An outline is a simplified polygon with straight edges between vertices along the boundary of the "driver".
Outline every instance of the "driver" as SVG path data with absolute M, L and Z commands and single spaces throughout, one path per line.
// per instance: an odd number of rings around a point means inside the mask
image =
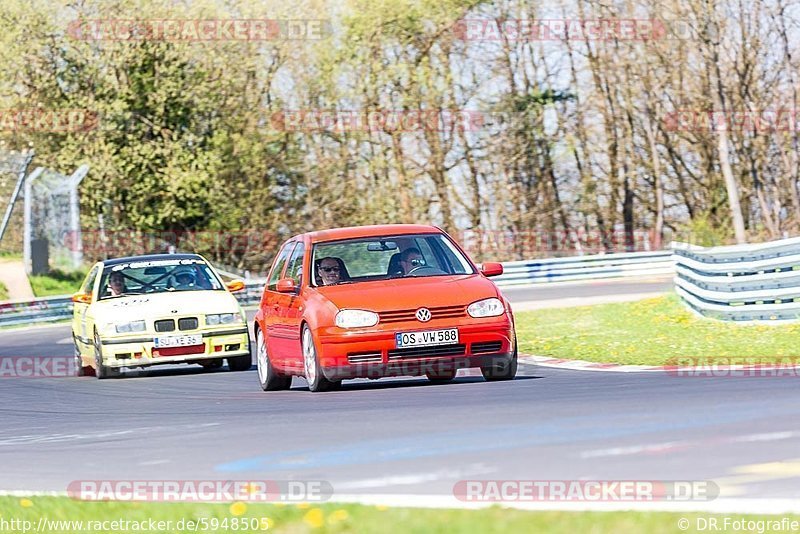
M 196 280 L 194 273 L 190 270 L 186 269 L 182 269 L 177 272 L 173 275 L 175 282 L 174 288 L 177 290 L 184 290 L 191 289 L 195 286 Z
M 115 271 L 110 274 L 108 280 L 110 291 L 111 296 L 119 296 L 126 292 L 126 288 L 125 283 L 124 276 L 120 271 Z
M 399 262 L 404 275 L 408 275 L 413 270 L 426 264 L 419 250 L 415 246 L 410 248 L 406 249 L 401 253 L 400 261 Z

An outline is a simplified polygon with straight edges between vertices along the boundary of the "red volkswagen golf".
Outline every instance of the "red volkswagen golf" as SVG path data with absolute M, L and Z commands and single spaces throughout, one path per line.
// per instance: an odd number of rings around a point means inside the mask
M 270 272 L 255 320 L 258 374 L 263 390 L 289 389 L 292 376 L 305 376 L 312 392 L 339 388 L 343 379 L 425 374 L 433 382 L 451 381 L 459 368 L 479 367 L 486 380 L 513 380 L 517 369 L 517 351 L 513 317 L 509 304 L 489 277 L 503 274 L 502 264 L 485 262 L 479 270 L 459 247 L 443 230 L 427 225 L 384 225 L 335 229 L 298 235 L 283 243 Z

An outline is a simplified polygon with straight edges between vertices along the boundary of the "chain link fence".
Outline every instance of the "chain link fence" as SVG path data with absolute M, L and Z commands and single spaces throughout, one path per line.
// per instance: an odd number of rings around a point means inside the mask
M 2 220 L 0 224 L 0 254 L 21 254 L 23 246 L 23 211 L 17 201 L 22 191 L 22 184 L 26 173 L 34 155 L 33 151 L 15 151 L 0 149 L 0 206 L 2 206 Z

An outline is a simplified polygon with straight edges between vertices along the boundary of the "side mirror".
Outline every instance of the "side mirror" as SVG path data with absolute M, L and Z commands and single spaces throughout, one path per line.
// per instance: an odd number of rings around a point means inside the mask
M 245 284 L 243 280 L 237 280 L 239 279 L 230 281 L 226 285 L 227 289 L 231 292 L 237 292 L 245 289 Z
M 285 278 L 278 281 L 276 287 L 277 292 L 284 293 L 295 293 L 297 289 L 297 285 L 296 285 L 294 280 L 290 278 Z
M 71 296 L 71 301 L 75 303 L 91 304 L 92 300 L 91 294 L 81 293 L 76 293 Z
M 484 276 L 489 277 L 497 276 L 502 275 L 504 271 L 502 263 L 491 262 L 487 262 L 482 264 L 481 268 L 481 272 Z

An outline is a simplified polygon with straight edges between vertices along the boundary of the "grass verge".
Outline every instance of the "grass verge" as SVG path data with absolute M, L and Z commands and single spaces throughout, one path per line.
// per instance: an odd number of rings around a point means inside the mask
M 539 310 L 515 314 L 520 352 L 562 358 L 626 364 L 661 365 L 679 358 L 702 358 L 710 362 L 724 362 L 730 358 L 758 358 L 767 361 L 778 361 L 782 358 L 800 357 L 800 324 L 788 325 L 746 325 L 726 323 L 697 317 L 685 308 L 675 294 L 636 302 L 616 303 L 580 307 Z
M 84 272 L 77 271 L 71 272 L 67 272 L 59 270 L 53 270 L 45 275 L 40 275 L 30 276 L 29 279 L 34 294 L 38 297 L 71 294 L 77 292 L 85 276 Z
M 128 531 L 160 533 L 211 532 L 239 531 L 246 532 L 393 533 L 483 533 L 532 532 L 567 533 L 582 532 L 607 533 L 643 532 L 658 533 L 697 532 L 698 519 L 718 518 L 718 524 L 723 524 L 724 518 L 763 521 L 769 517 L 649 512 L 532 512 L 495 507 L 479 510 L 390 508 L 350 504 L 295 505 L 243 504 L 134 503 L 130 502 L 83 502 L 58 497 L 0 497 L 0 529 L 4 521 L 17 520 L 19 528 L 10 532 L 23 532 L 23 526 L 28 526 L 28 532 L 34 531 L 41 520 L 45 532 L 123 532 Z M 688 519 L 688 529 L 678 529 L 680 519 Z M 110 521 L 130 521 L 113 526 Z M 144 528 L 133 529 L 133 521 Z M 258 528 L 241 528 L 243 524 Z

